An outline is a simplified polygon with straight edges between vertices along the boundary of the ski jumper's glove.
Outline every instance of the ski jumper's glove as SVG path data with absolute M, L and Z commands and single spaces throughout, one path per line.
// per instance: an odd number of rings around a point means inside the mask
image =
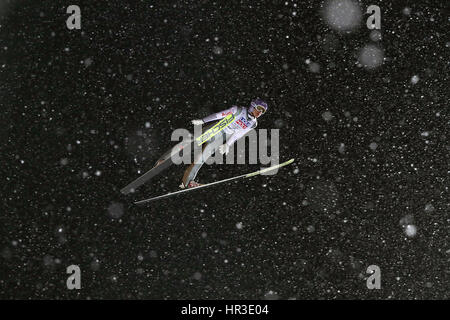
M 205 122 L 203 120 L 199 119 L 195 119 L 191 121 L 193 125 L 201 125 Z
M 230 146 L 228 144 L 224 144 L 220 146 L 219 147 L 219 151 L 221 154 L 225 154 L 226 155 L 229 151 Z

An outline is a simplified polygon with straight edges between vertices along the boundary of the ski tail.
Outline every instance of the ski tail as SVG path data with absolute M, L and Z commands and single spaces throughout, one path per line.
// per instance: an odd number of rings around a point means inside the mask
M 171 166 L 172 162 L 170 158 L 161 163 L 157 166 L 151 169 L 144 174 L 139 177 L 120 190 L 121 193 L 126 195 L 127 194 L 135 192 L 137 188 L 144 184 L 151 179 L 163 171 Z
M 120 190 L 121 193 L 126 195 L 127 194 L 135 192 L 136 189 L 160 173 L 168 168 L 173 164 L 172 157 L 175 154 L 181 152 L 185 147 L 193 142 L 191 138 L 190 140 L 183 141 L 179 143 L 167 151 L 164 155 L 164 159 L 161 163 L 149 170 L 147 172 L 136 179 Z

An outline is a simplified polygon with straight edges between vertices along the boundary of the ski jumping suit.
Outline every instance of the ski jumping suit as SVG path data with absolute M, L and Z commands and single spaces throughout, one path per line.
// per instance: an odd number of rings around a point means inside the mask
M 206 123 L 224 118 L 226 116 L 231 113 L 235 115 L 235 120 L 220 132 L 202 145 L 202 152 L 186 170 L 184 174 L 182 182 L 186 186 L 193 180 L 194 180 L 198 172 L 204 163 L 214 152 L 218 150 L 219 145 L 212 143 L 217 139 L 223 139 L 224 137 L 223 133 L 225 132 L 228 138 L 226 143 L 229 147 L 240 138 L 253 129 L 257 127 L 257 119 L 248 114 L 247 107 L 242 107 L 232 106 L 234 107 L 210 115 L 202 119 L 204 123 Z

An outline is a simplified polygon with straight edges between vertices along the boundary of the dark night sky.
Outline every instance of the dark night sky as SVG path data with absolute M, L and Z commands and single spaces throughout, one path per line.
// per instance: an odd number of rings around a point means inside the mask
M 321 15 L 322 1 L 128 1 L 0 1 L 0 157 L 1 165 L 0 258 L 0 298 L 7 299 L 384 299 L 448 299 L 449 285 L 449 117 L 449 50 L 447 1 L 361 1 L 362 21 L 350 32 L 336 31 Z M 260 176 L 137 207 L 132 201 L 177 190 L 184 168 L 174 167 L 127 197 L 118 191 L 151 165 L 171 145 L 170 134 L 176 128 L 192 128 L 190 121 L 237 104 L 245 107 L 257 95 L 268 100 L 270 111 L 259 120 L 259 128 L 280 128 L 280 161 L 296 158 L 295 164 L 280 170 L 276 176 Z M 259 165 L 205 166 L 199 173 L 200 182 L 210 182 L 259 169 Z M 375 41 L 366 25 L 366 8 L 372 3 L 381 7 L 381 40 Z M 82 271 L 82 290 L 69 291 L 66 287 L 66 266 L 78 264 Z M 361 64 L 360 49 L 371 44 L 385 59 L 374 69 Z M 66 7 L 78 3 L 82 14 L 82 30 L 66 29 Z M 382 273 L 382 290 L 367 290 L 366 267 L 378 264 Z

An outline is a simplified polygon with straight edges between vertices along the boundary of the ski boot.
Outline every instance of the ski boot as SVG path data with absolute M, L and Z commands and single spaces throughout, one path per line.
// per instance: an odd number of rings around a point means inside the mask
M 154 168 L 155 168 L 159 165 L 165 161 L 165 159 L 158 159 L 160 160 L 156 161 L 153 167 Z
M 193 180 L 188 183 L 187 187 L 183 184 L 185 183 L 181 183 L 179 187 L 182 189 L 189 188 L 187 189 L 192 188 L 198 187 L 204 185 L 202 184 L 197 182 Z

